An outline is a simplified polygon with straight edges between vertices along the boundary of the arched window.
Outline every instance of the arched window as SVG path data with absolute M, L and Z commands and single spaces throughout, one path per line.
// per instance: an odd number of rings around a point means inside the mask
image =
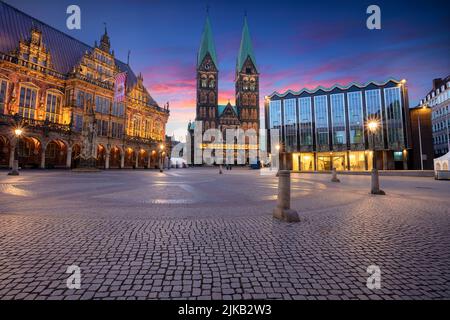
M 244 107 L 245 106 L 248 105 L 248 97 L 245 93 L 243 96 L 243 100 L 242 98 L 243 102 Z
M 209 81 L 209 88 L 215 88 L 215 78 L 212 76 L 210 76 Z
M 215 96 L 214 92 L 210 92 L 209 97 L 209 102 L 210 104 L 214 104 L 215 102 Z
M 255 91 L 256 87 L 256 82 L 254 78 L 251 78 L 250 81 L 250 89 L 251 91 Z
M 252 106 L 256 106 L 256 95 L 252 94 L 250 98 L 250 103 Z
M 205 92 L 201 92 L 200 97 L 201 104 L 202 103 L 206 103 L 207 101 L 207 96 Z
M 206 75 L 203 75 L 201 78 L 201 87 L 206 88 L 207 86 L 207 79 Z
M 243 90 L 247 91 L 249 87 L 248 79 L 249 78 L 245 77 L 243 79 Z

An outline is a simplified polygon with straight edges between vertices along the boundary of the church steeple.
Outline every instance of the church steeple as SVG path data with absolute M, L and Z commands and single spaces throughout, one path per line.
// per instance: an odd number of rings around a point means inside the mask
M 108 37 L 106 25 L 105 23 L 105 31 L 101 38 L 100 43 L 100 47 L 99 47 L 101 50 L 109 53 L 110 51 L 110 46 L 111 48 L 110 42 L 109 35 Z
M 216 68 L 218 68 L 216 53 L 213 37 L 212 30 L 209 19 L 209 15 L 207 15 L 205 24 L 204 29 L 202 35 L 200 46 L 198 53 L 197 67 L 199 67 L 202 63 L 206 55 L 209 54 Z
M 250 58 L 251 62 L 252 62 L 254 67 L 257 69 L 256 60 L 254 54 L 249 30 L 247 22 L 247 17 L 245 14 L 244 21 L 244 25 L 243 27 L 241 40 L 239 52 L 237 62 L 237 72 L 241 72 L 245 62 L 246 62 L 247 58 Z

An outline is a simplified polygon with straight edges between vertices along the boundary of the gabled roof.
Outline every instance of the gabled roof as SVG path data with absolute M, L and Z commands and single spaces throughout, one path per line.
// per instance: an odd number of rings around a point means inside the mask
M 275 96 L 280 97 L 284 97 L 289 94 L 295 95 L 299 95 L 305 92 L 311 94 L 315 93 L 320 90 L 327 92 L 332 91 L 337 88 L 342 90 L 346 90 L 353 86 L 355 86 L 359 88 L 363 88 L 368 86 L 372 84 L 379 86 L 383 86 L 390 82 L 393 82 L 397 84 L 401 84 L 401 81 L 394 78 L 389 78 L 384 81 L 380 82 L 374 81 L 370 81 L 364 84 L 353 82 L 345 86 L 339 85 L 341 84 L 336 84 L 331 87 L 327 87 L 319 86 L 314 89 L 310 90 L 311 89 L 304 88 L 298 91 L 288 90 L 283 93 L 279 93 L 276 91 L 269 95 L 268 98 L 271 98 Z
M 218 105 L 218 113 L 219 117 L 221 116 L 228 106 L 232 108 L 232 109 L 236 115 L 237 117 L 238 113 L 237 108 L 236 106 L 232 106 L 232 105 L 228 103 L 227 105 Z
M 207 16 L 204 28 L 202 35 L 200 46 L 198 53 L 198 57 L 197 66 L 201 66 L 200 65 L 203 61 L 208 52 L 215 65 L 217 69 L 218 68 L 216 52 L 213 37 L 212 30 L 209 19 L 209 16 Z
M 239 52 L 237 62 L 237 70 L 238 72 L 242 71 L 243 66 L 248 57 L 250 58 L 252 62 L 256 69 L 258 69 L 256 63 L 256 61 L 253 50 L 250 34 L 247 22 L 247 17 L 245 17 L 244 20 L 244 25 L 243 27 L 241 40 Z
M 0 52 L 8 54 L 17 49 L 19 45 L 19 41 L 29 39 L 32 27 L 37 28 L 42 34 L 43 42 L 51 54 L 53 66 L 57 72 L 64 74 L 69 74 L 72 70 L 74 66 L 78 65 L 83 56 L 86 52 L 92 52 L 94 48 L 60 31 L 1 1 L 0 2 Z M 132 88 L 137 82 L 137 77 L 128 64 L 116 59 L 114 59 L 121 72 L 127 72 L 127 84 L 128 88 Z M 158 105 L 149 94 L 150 105 Z

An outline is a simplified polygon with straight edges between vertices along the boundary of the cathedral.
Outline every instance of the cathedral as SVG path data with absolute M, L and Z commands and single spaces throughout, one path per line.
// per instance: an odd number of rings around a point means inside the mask
M 201 122 L 203 132 L 211 128 L 216 128 L 222 131 L 225 140 L 225 129 L 242 129 L 246 131 L 253 128 L 258 134 L 259 128 L 259 74 L 253 49 L 246 16 L 244 22 L 239 50 L 236 63 L 235 78 L 235 107 L 229 102 L 225 105 L 219 105 L 218 100 L 219 66 L 214 43 L 212 30 L 208 15 L 207 16 L 202 36 L 197 58 L 197 70 L 196 123 Z M 239 145 L 239 142 L 233 141 L 231 145 L 229 141 L 224 141 L 225 142 L 222 146 L 224 150 L 232 148 L 235 152 L 240 149 L 258 148 L 257 144 L 249 146 L 248 142 L 243 145 Z M 203 149 L 209 148 L 214 149 L 218 148 L 217 144 L 211 145 L 205 143 L 201 145 Z M 189 123 L 188 129 L 192 137 L 195 127 L 195 123 Z

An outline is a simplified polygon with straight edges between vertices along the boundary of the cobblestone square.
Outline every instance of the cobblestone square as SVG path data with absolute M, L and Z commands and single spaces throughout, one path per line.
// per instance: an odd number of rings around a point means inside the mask
M 145 170 L 114 170 L 95 173 L 79 173 L 68 171 L 22 171 L 18 177 L 7 176 L 5 171 L 0 172 L 0 299 L 288 299 L 450 299 L 450 183 L 422 177 L 379 177 L 387 196 L 369 195 L 370 176 L 340 175 L 341 183 L 332 183 L 327 174 L 292 174 L 292 208 L 299 211 L 301 222 L 289 224 L 272 219 L 272 211 L 276 204 L 277 178 L 273 176 L 260 176 L 257 170 L 235 169 L 219 176 L 217 168 L 189 168 L 162 172 Z M 368 277 L 367 268 L 373 264 L 381 269 L 381 289 L 368 289 L 366 282 Z M 81 289 L 68 289 L 66 282 L 70 275 L 66 271 L 72 264 L 81 268 Z

